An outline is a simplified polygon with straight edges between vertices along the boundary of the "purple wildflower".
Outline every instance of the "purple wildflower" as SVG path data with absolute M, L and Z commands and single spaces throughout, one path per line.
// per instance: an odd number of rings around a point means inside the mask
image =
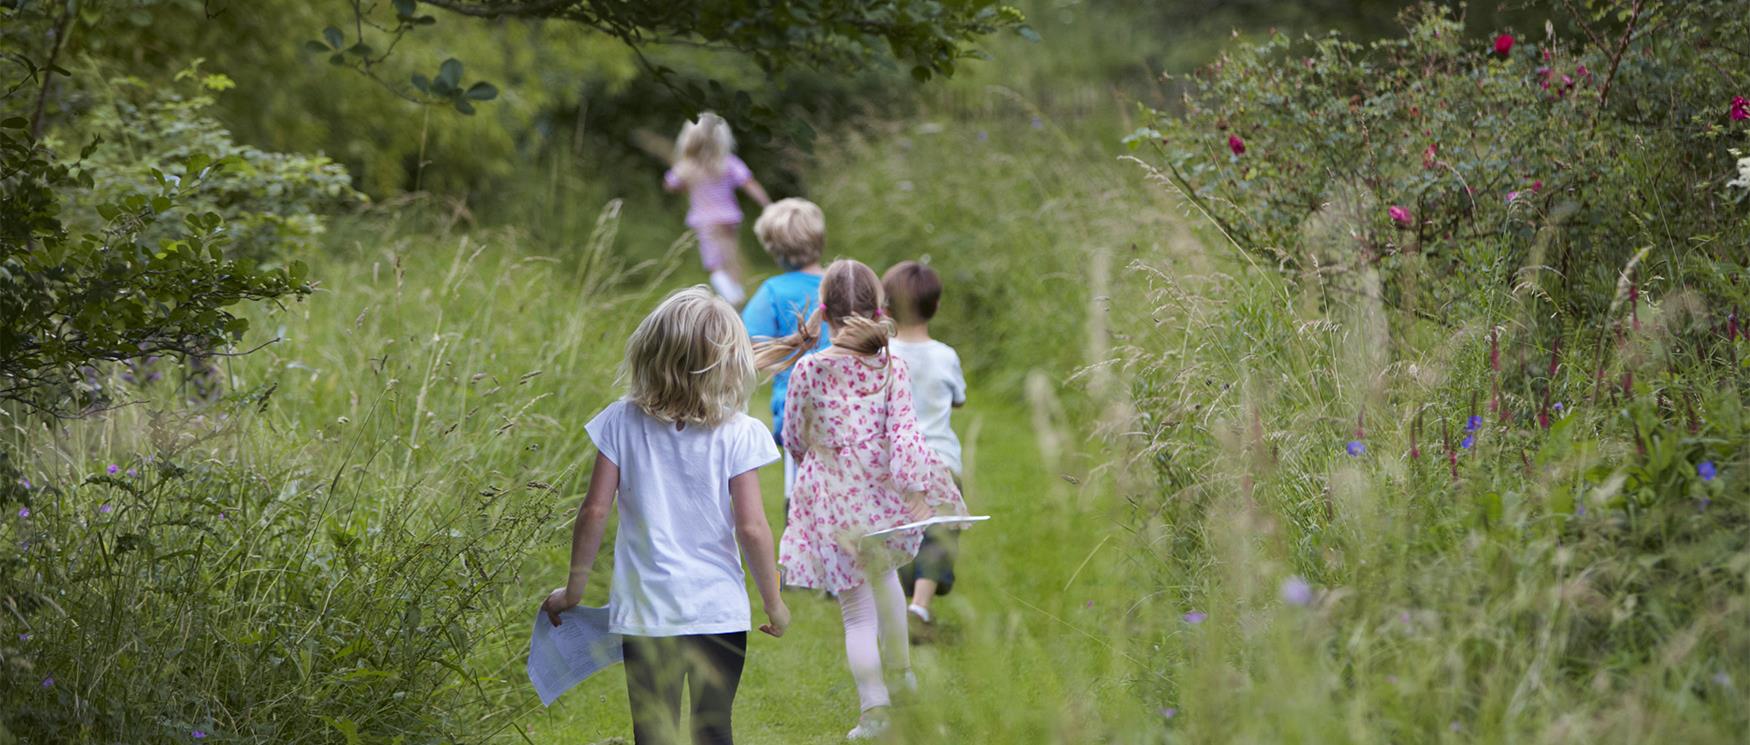
M 54 686 L 55 682 L 54 677 L 47 677 L 42 681 L 41 686 L 44 688 L 49 688 Z
M 1345 450 L 1347 454 L 1353 457 L 1363 455 L 1366 451 L 1366 447 L 1364 443 L 1359 440 L 1352 440 L 1346 444 Z
M 108 514 L 113 510 L 112 506 L 108 503 L 102 503 L 98 508 L 98 512 L 101 514 Z
M 129 467 L 125 472 L 128 477 L 133 478 L 137 478 L 139 474 L 135 468 Z
M 1475 443 L 1475 435 L 1468 435 L 1460 442 L 1460 447 L 1464 449 L 1469 449 L 1473 447 Z
M 115 464 L 111 464 L 107 466 L 106 471 L 109 475 L 113 475 L 117 474 L 120 470 L 119 466 Z
M 1292 605 L 1304 607 L 1310 605 L 1313 600 L 1313 589 L 1307 581 L 1298 576 L 1291 576 L 1282 582 L 1280 590 L 1280 596 L 1282 600 Z
M 1465 428 L 1466 432 L 1476 432 L 1483 424 L 1483 418 L 1479 415 L 1472 414 L 1468 419 Z
M 1712 482 L 1717 474 L 1717 470 L 1713 461 L 1703 461 L 1697 465 L 1697 475 L 1704 481 Z
M 1563 403 L 1559 402 L 1553 403 L 1551 408 L 1558 413 L 1563 411 L 1564 407 Z
M 22 488 L 29 491 L 32 487 L 32 482 L 26 477 L 22 477 L 24 478 L 20 478 L 19 483 Z
M 17 638 L 21 641 L 29 641 L 33 636 L 29 633 L 20 633 Z
M 29 518 L 31 514 L 31 510 L 27 507 L 21 507 L 17 513 L 20 518 Z
M 1193 610 L 1184 614 L 1183 619 L 1187 624 L 1196 625 L 1201 623 L 1207 619 L 1207 615 L 1205 612 Z
M 1175 707 L 1164 707 L 1158 710 L 1158 714 L 1165 719 L 1172 719 L 1177 715 L 1178 711 Z
M 192 731 L 191 735 L 193 739 L 205 739 L 207 735 L 202 729 L 196 729 Z

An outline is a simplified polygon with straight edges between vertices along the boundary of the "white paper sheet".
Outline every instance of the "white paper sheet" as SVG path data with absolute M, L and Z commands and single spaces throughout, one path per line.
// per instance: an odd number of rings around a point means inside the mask
M 882 536 L 907 530 L 926 528 L 931 526 L 945 524 L 966 524 L 989 520 L 990 516 L 986 515 L 974 516 L 966 516 L 947 515 L 933 517 L 865 534 L 865 538 Z
M 531 638 L 527 672 L 544 706 L 548 706 L 560 695 L 591 675 L 623 660 L 621 637 L 608 631 L 608 609 L 579 606 L 560 613 L 561 625 L 554 627 L 545 612 L 537 611 Z

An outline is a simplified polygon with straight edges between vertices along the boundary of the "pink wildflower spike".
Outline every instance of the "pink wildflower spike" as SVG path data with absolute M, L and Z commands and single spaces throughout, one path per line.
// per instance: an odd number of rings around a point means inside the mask
M 1506 56 L 1510 54 L 1515 43 L 1515 39 L 1513 35 L 1508 33 L 1504 33 L 1499 35 L 1495 38 L 1493 48 L 1495 53 L 1502 56 Z
M 1541 191 L 1543 187 L 1543 183 L 1540 179 L 1534 181 L 1530 188 L 1532 192 L 1536 193 Z
M 1730 107 L 1729 113 L 1731 121 L 1742 121 L 1750 118 L 1750 99 L 1747 99 L 1743 96 L 1735 96 L 1732 100 Z
M 1246 145 L 1242 138 L 1231 133 L 1228 138 L 1228 146 L 1233 155 L 1238 156 L 1244 155 L 1246 151 Z
M 1393 221 L 1401 226 L 1409 226 L 1412 221 L 1411 213 L 1404 207 L 1397 205 L 1393 205 L 1388 208 L 1388 215 Z
M 1728 341 L 1734 343 L 1736 342 L 1740 334 L 1738 312 L 1735 307 L 1729 315 L 1728 319 L 1727 328 Z

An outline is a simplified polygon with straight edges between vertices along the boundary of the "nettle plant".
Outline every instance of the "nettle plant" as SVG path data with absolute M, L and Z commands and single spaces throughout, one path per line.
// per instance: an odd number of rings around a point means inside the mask
M 1334 35 L 1296 42 L 1280 34 L 1226 55 L 1187 81 L 1183 112 L 1147 112 L 1154 122 L 1126 139 L 1134 148 L 1154 150 L 1150 162 L 1239 248 L 1297 274 L 1359 267 L 1381 272 L 1387 302 L 1425 314 L 1446 315 L 1451 307 L 1477 307 L 1479 296 L 1533 286 L 1556 315 L 1574 320 L 1602 317 L 1619 301 L 1620 274 L 1636 252 L 1651 246 L 1640 270 L 1651 288 L 1689 287 L 1712 293 L 1743 272 L 1750 232 L 1734 150 L 1750 139 L 1750 68 L 1744 65 L 1750 18 L 1728 3 L 1593 1 L 1531 36 L 1503 30 L 1479 40 L 1446 8 L 1429 4 L 1405 11 L 1406 36 L 1363 45 Z

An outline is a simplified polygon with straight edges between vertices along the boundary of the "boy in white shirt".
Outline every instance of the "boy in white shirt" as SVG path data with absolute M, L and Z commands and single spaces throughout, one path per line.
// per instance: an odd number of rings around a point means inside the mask
M 882 280 L 897 331 L 889 344 L 889 351 L 905 361 L 910 370 L 915 411 L 928 445 L 959 482 L 962 470 L 960 442 L 950 426 L 950 411 L 965 404 L 966 385 L 957 353 L 953 348 L 930 337 L 928 326 L 938 307 L 942 286 L 939 276 L 931 268 L 914 261 L 905 261 L 889 268 Z M 935 596 L 948 594 L 955 584 L 954 561 L 958 551 L 958 530 L 934 528 L 927 531 L 914 563 L 901 569 L 901 582 L 913 600 L 908 609 L 915 622 L 927 628 L 934 623 L 931 604 Z

